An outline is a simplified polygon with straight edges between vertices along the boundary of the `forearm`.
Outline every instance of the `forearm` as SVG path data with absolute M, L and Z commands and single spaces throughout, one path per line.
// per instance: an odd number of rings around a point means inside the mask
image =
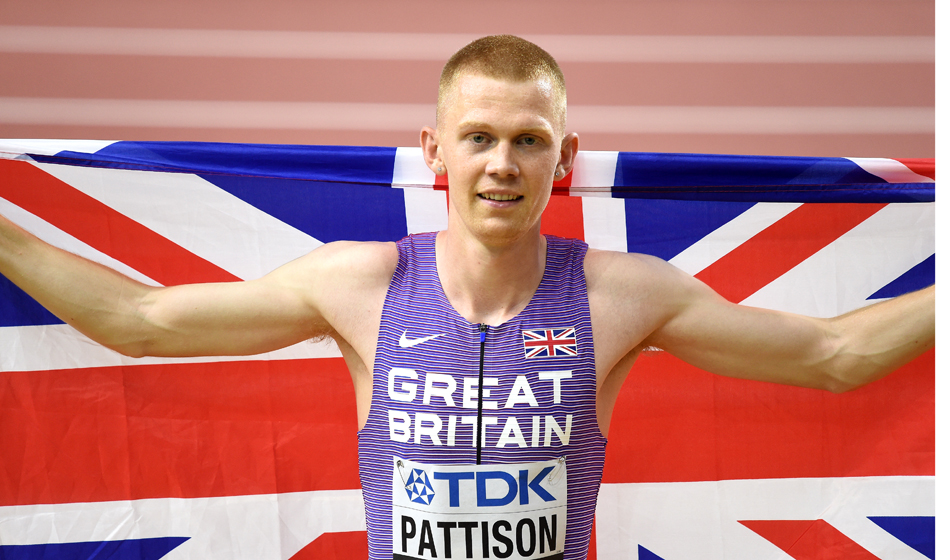
M 0 273 L 22 289 L 58 317 L 93 339 L 109 347 L 122 351 L 136 340 L 146 336 L 141 332 L 142 320 L 138 305 L 152 288 L 128 278 L 108 268 L 49 245 L 0 216 Z
M 671 274 L 669 280 L 660 284 L 667 290 L 653 301 L 671 301 L 667 314 L 643 344 L 662 348 L 697 367 L 722 375 L 842 392 L 867 384 L 888 374 L 932 347 L 934 343 L 934 288 L 930 288 L 860 309 L 835 318 L 821 319 L 729 303 L 703 284 L 679 274 Z
M 935 336 L 935 287 L 931 287 L 867 307 L 830 320 L 836 341 L 834 354 L 830 362 L 832 373 L 843 385 L 845 389 L 855 388 L 880 378 L 900 367 L 934 346 Z

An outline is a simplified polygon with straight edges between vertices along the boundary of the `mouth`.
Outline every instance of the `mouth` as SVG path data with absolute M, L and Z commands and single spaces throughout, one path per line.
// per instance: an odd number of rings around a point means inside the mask
M 495 201 L 511 201 L 520 199 L 523 196 L 511 194 L 485 193 L 482 193 L 477 196 L 483 199 Z

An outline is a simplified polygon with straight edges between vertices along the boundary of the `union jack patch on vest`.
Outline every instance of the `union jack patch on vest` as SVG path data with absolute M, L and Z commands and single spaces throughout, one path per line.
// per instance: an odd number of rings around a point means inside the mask
M 577 345 L 574 327 L 568 328 L 559 328 L 532 330 L 522 330 L 526 358 L 549 357 L 563 356 L 568 357 L 577 355 Z

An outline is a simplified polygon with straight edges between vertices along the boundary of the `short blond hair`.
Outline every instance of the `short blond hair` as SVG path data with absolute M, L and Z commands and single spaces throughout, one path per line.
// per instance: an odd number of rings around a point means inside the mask
M 495 79 L 516 82 L 535 81 L 541 79 L 547 79 L 552 87 L 556 113 L 562 132 L 566 124 L 566 87 L 563 73 L 554 58 L 542 48 L 524 39 L 510 35 L 494 35 L 484 37 L 471 42 L 453 55 L 444 66 L 440 79 L 437 110 L 437 126 L 442 122 L 447 98 L 460 76 L 467 74 L 479 75 Z

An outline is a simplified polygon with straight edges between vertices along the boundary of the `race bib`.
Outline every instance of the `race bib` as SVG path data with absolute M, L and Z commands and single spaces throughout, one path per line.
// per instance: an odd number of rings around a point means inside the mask
M 393 560 L 466 559 L 557 560 L 563 558 L 566 524 L 567 470 L 564 458 L 543 462 L 496 465 L 428 465 L 394 457 L 393 472 Z

